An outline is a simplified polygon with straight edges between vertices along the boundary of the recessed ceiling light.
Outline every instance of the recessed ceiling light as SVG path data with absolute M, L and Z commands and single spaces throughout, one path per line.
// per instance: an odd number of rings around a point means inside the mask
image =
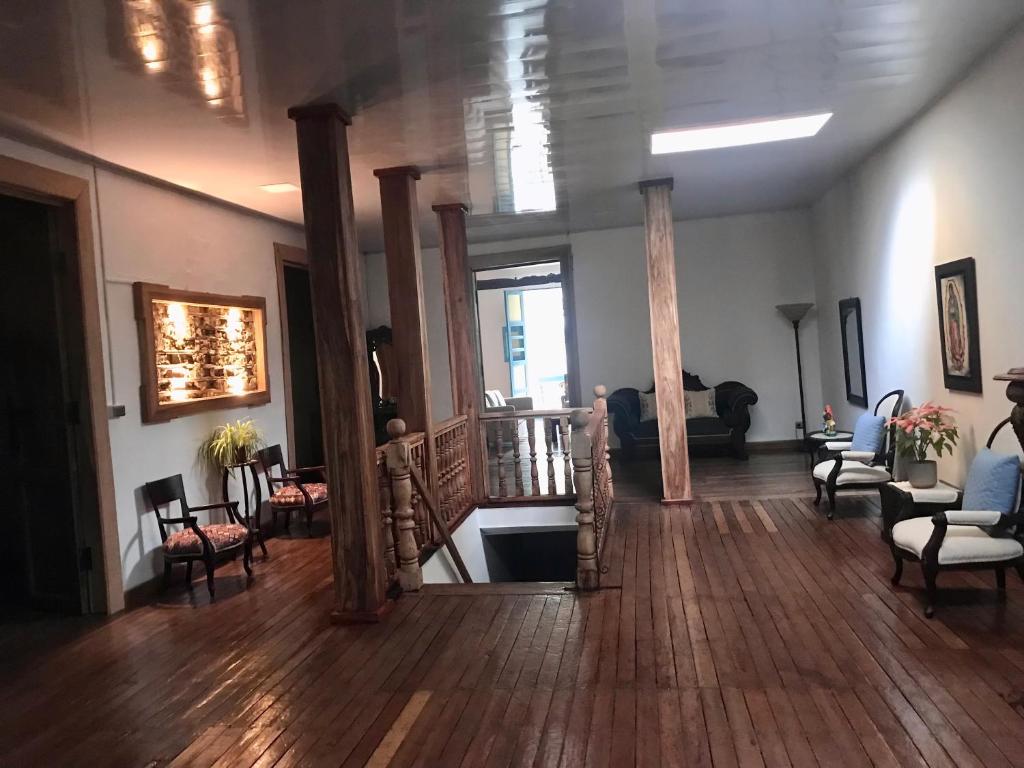
M 261 185 L 260 188 L 264 191 L 273 194 L 296 192 L 300 191 L 299 187 L 290 183 L 275 183 L 273 184 Z
M 651 139 L 651 154 L 663 154 L 742 146 L 810 137 L 816 135 L 831 118 L 834 113 L 820 113 L 786 118 L 717 125 L 653 133 Z

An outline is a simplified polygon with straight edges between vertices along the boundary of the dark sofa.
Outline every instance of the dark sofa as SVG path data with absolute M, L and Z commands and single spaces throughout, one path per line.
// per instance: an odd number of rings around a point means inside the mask
M 739 382 L 727 381 L 715 387 L 717 417 L 687 418 L 687 439 L 689 447 L 719 446 L 728 448 L 736 458 L 747 459 L 745 436 L 750 426 L 749 407 L 757 403 L 759 397 L 753 390 Z M 612 424 L 626 457 L 634 456 L 638 448 L 657 448 L 659 444 L 658 421 L 640 422 L 639 390 L 631 388 L 621 388 L 612 393 L 607 402 L 609 413 L 613 415 Z M 683 370 L 684 387 L 685 391 L 704 391 L 708 389 L 698 377 Z

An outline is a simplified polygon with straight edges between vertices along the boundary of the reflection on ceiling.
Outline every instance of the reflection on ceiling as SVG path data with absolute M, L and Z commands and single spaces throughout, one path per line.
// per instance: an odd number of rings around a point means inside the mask
M 676 177 L 675 214 L 681 218 L 777 209 L 808 203 L 951 84 L 975 60 L 1024 19 L 1023 0 L 463 0 L 5 0 L 0 6 L 0 133 L 31 135 L 276 217 L 301 222 L 296 149 L 287 107 L 317 100 L 336 100 L 354 116 L 350 137 L 355 204 L 361 247 L 380 248 L 379 198 L 373 168 L 413 164 L 424 172 L 419 189 L 424 243 L 436 241 L 430 204 L 459 199 L 471 207 L 470 236 L 476 241 L 637 224 L 642 220 L 635 181 L 668 174 Z M 816 137 L 774 144 L 655 156 L 649 152 L 652 132 L 824 112 L 835 115 Z

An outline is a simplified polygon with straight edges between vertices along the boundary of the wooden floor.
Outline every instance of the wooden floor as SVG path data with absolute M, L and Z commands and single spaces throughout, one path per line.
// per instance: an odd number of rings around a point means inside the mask
M 878 511 L 872 496 L 845 499 L 831 524 L 801 495 L 759 494 L 752 479 L 737 484 L 742 497 L 671 509 L 643 499 L 616 504 L 602 592 L 582 596 L 553 585 L 434 587 L 403 597 L 385 622 L 369 627 L 335 627 L 326 622 L 331 600 L 327 539 L 270 540 L 271 560 L 256 563 L 256 580 L 248 591 L 234 565 L 218 577 L 221 599 L 207 606 L 204 590 L 172 593 L 165 603 L 61 635 L 58 643 L 17 642 L 8 627 L 0 638 L 0 765 L 379 766 L 885 765 L 1003 766 L 1024 764 L 1024 588 L 1012 577 L 1007 603 L 996 602 L 990 574 L 940 576 L 940 585 L 955 588 L 932 622 L 921 617 L 921 575 L 911 567 L 900 590 L 890 587 L 891 558 L 878 537 Z

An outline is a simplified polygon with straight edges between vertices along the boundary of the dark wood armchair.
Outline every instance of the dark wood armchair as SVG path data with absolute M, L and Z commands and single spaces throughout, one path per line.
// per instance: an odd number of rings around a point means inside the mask
M 288 469 L 284 461 L 281 446 L 277 444 L 260 450 L 257 455 L 265 473 L 269 494 L 269 501 L 272 513 L 272 525 L 276 529 L 278 512 L 284 512 L 286 516 L 286 527 L 290 533 L 291 513 L 296 510 L 305 510 L 308 533 L 311 529 L 313 513 L 329 504 L 328 491 L 323 466 Z
M 232 501 L 191 507 L 186 500 L 182 476 L 180 474 L 145 483 L 146 494 L 157 519 L 161 537 L 164 565 L 164 588 L 169 582 L 174 563 L 185 563 L 187 586 L 192 589 L 192 566 L 195 561 L 202 561 L 205 567 L 208 590 L 212 601 L 215 595 L 214 573 L 217 561 L 228 555 L 235 557 L 240 548 L 243 553 L 243 565 L 247 575 L 252 578 L 251 562 L 252 558 L 250 529 L 237 514 L 238 503 Z M 194 513 L 211 511 L 216 509 L 225 509 L 229 522 L 200 525 Z M 179 516 L 171 517 L 174 501 L 179 504 Z M 170 530 L 169 526 L 182 525 L 181 530 Z M 167 507 L 167 516 L 160 510 Z

